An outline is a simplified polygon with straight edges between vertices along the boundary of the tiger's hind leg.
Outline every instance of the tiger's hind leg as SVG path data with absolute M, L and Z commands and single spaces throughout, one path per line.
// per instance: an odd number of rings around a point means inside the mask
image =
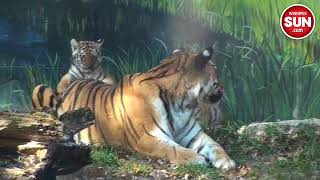
M 97 124 L 94 124 L 82 130 L 78 133 L 74 135 L 74 139 L 77 144 L 82 144 L 94 146 L 100 146 L 105 144 L 106 143 L 103 138 L 99 132 L 97 128 Z

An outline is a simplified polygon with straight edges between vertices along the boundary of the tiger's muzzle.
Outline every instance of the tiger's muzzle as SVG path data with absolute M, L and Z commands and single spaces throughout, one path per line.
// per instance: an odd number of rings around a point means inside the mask
M 211 103 L 216 103 L 223 97 L 224 91 L 224 87 L 223 83 L 220 82 L 215 85 L 216 87 L 213 93 L 208 96 L 208 101 Z

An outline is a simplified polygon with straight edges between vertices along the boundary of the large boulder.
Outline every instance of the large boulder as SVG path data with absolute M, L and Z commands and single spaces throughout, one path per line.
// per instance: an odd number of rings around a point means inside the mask
M 274 122 L 268 122 L 254 123 L 247 125 L 241 127 L 238 131 L 241 134 L 247 134 L 248 136 L 249 137 L 254 138 L 259 140 L 263 140 L 267 138 L 268 134 L 277 132 L 277 134 L 284 135 L 290 138 L 294 138 L 301 129 L 306 127 L 314 129 L 314 131 L 316 135 L 320 135 L 320 119 L 312 118 L 311 119 L 297 120 L 289 120 Z

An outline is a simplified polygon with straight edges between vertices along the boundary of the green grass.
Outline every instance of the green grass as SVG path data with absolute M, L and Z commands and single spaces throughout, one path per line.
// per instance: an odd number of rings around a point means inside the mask
M 228 154 L 236 161 L 237 165 L 248 165 L 251 169 L 246 177 L 253 179 L 267 178 L 270 179 L 285 179 L 289 176 L 294 179 L 316 177 L 319 175 L 320 161 L 320 136 L 316 135 L 316 131 L 313 127 L 307 126 L 300 126 L 293 137 L 289 138 L 272 125 L 266 129 L 266 138 L 262 140 L 255 139 L 255 137 L 251 137 L 247 134 L 237 134 L 240 125 L 230 124 L 210 134 L 211 131 L 207 132 L 223 146 Z M 130 159 L 122 158 L 124 154 L 128 155 L 128 152 L 110 147 L 96 148 L 90 155 L 94 163 L 99 166 L 105 166 L 110 167 L 116 171 L 130 174 L 150 175 L 158 166 L 153 163 L 146 163 L 146 157 L 136 154 L 129 153 Z M 221 170 L 209 166 L 192 164 L 184 164 L 172 169 L 168 166 L 160 167 L 160 169 L 168 171 L 171 176 L 181 177 L 190 176 L 194 178 L 201 177 L 211 179 L 220 179 L 225 176 L 229 176 L 230 172 L 226 173 Z
M 243 43 L 236 43 L 229 39 L 223 40 L 221 49 L 217 51 L 218 55 L 217 62 L 221 78 L 225 84 L 226 90 L 226 95 L 224 101 L 224 108 L 227 113 L 228 119 L 241 122 L 266 121 L 273 121 L 277 119 L 294 119 L 314 117 L 320 116 L 317 106 L 320 102 L 320 97 L 317 92 L 320 87 L 319 81 L 320 67 L 319 62 L 320 56 L 317 50 L 319 47 L 319 32 L 317 27 L 311 36 L 303 40 L 298 41 L 287 38 L 283 33 L 279 25 L 279 20 L 281 12 L 287 7 L 292 4 L 297 3 L 305 4 L 313 10 L 316 18 L 320 18 L 316 0 L 311 1 L 301 0 L 292 1 L 288 0 L 281 1 L 271 0 L 264 1 L 260 0 L 223 1 L 216 0 L 208 1 L 191 1 L 187 0 L 171 1 L 166 0 L 158 1 L 141 0 L 129 3 L 127 0 L 118 0 L 119 3 L 128 6 L 134 4 L 152 11 L 160 11 L 177 16 L 182 16 L 197 21 L 215 31 L 220 31 L 231 34 L 228 36 L 239 40 Z
M 28 64 L 15 66 L 15 59 L 13 58 L 6 68 L 2 67 L 1 70 L 1 75 L 6 78 L 5 83 L 0 85 L 0 92 L 1 96 L 0 101 L 0 110 L 17 111 L 32 111 L 31 100 L 31 94 L 35 86 L 41 84 L 45 84 L 51 87 L 55 88 L 59 80 L 66 68 L 59 65 L 59 64 L 63 64 L 60 58 L 56 55 L 53 57 L 47 55 L 47 59 L 46 59 L 49 64 L 45 66 L 39 64 L 41 63 L 36 63 L 33 65 Z M 35 62 L 41 61 L 38 59 L 34 59 Z
M 200 177 L 202 176 L 211 179 L 219 179 L 219 177 L 223 176 L 222 172 L 219 170 L 215 168 L 211 168 L 207 166 L 203 165 L 191 164 L 186 164 L 184 165 L 179 165 L 175 171 L 179 176 L 183 177 L 187 174 L 191 175 L 191 177 Z
M 93 163 L 102 166 L 107 166 L 111 167 L 116 168 L 120 167 L 120 161 L 119 159 L 117 150 L 111 147 L 101 147 L 92 151 L 91 156 L 91 160 L 92 158 Z
M 120 167 L 119 168 L 120 171 L 132 174 L 149 175 L 154 169 L 151 165 L 144 163 L 143 163 L 136 161 L 132 160 L 130 161 L 126 161 L 122 162 Z
M 247 134 L 238 135 L 237 131 L 240 127 L 239 125 L 229 124 L 210 135 L 222 144 L 226 151 L 237 163 L 239 165 L 249 164 L 252 169 L 248 176 L 254 179 L 262 178 L 264 175 L 278 179 L 286 179 L 289 175 L 293 177 L 295 176 L 307 178 L 309 177 L 316 176 L 320 167 L 320 136 L 315 134 L 315 129 L 309 126 L 300 126 L 294 136 L 290 138 L 272 126 L 266 128 L 266 138 L 262 140 L 255 139 L 255 137 L 251 137 Z
M 117 80 L 121 79 L 124 75 L 136 73 L 141 72 L 145 72 L 159 64 L 160 61 L 168 55 L 168 47 L 159 39 L 155 38 L 152 44 L 147 45 L 143 43 L 135 47 L 132 47 L 126 50 L 122 48 L 118 48 L 118 53 L 114 53 L 106 50 L 105 49 L 103 54 L 106 54 L 102 58 L 103 64 L 106 70 L 112 74 L 115 75 Z
M 18 69 L 15 70 L 20 71 L 22 71 L 22 74 L 29 78 L 24 79 L 26 85 L 31 93 L 33 89 L 36 85 L 41 84 L 45 84 L 51 87 L 55 88 L 63 72 L 65 72 L 69 67 L 69 65 L 63 66 L 59 64 L 64 64 L 62 59 L 56 54 L 54 57 L 47 55 L 47 59 L 46 60 L 48 63 L 48 65 L 44 66 L 37 62 L 42 61 L 38 59 L 33 60 L 36 62 L 34 65 L 27 65 L 23 66 Z
M 91 158 L 94 164 L 99 166 L 110 167 L 114 170 L 116 170 L 124 173 L 135 174 L 144 175 L 148 175 L 153 171 L 153 167 L 150 165 L 144 162 L 140 162 L 139 159 L 141 158 L 134 158 L 130 160 L 127 160 L 120 158 L 120 154 L 118 149 L 108 146 L 104 147 L 100 147 L 95 149 L 91 152 Z
M 277 159 L 273 161 L 267 169 L 267 173 L 278 179 L 285 179 L 289 177 L 292 179 L 299 179 L 315 177 L 319 177 L 320 161 L 320 150 L 319 152 L 320 144 L 320 139 L 319 135 L 315 135 L 313 130 L 308 127 L 302 127 L 297 137 L 293 140 L 288 140 L 283 143 L 276 143 L 279 144 L 283 144 L 280 149 L 278 146 L 277 149 L 282 150 L 286 150 L 290 154 L 283 154 L 282 159 Z

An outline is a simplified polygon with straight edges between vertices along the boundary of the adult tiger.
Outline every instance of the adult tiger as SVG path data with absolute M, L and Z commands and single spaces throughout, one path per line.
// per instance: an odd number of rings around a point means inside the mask
M 101 63 L 101 47 L 104 41 L 100 39 L 96 42 L 92 41 L 78 41 L 73 38 L 70 42 L 72 52 L 71 65 L 68 72 L 64 75 L 58 84 L 57 91 L 55 91 L 45 85 L 38 85 L 34 90 L 32 96 L 32 101 L 34 109 L 41 109 L 45 108 L 50 110 L 55 111 L 59 103 L 59 95 L 73 82 L 80 79 L 96 79 L 109 84 L 113 84 L 114 82 L 113 78 L 108 74 L 104 73 Z
M 234 168 L 235 164 L 233 160 L 227 155 L 222 147 L 203 132 L 198 122 L 200 108 L 199 104 L 205 97 L 209 96 L 213 99 L 219 99 L 221 95 L 219 84 L 217 77 L 216 71 L 209 62 L 213 51 L 211 47 L 198 54 L 181 52 L 177 52 L 161 62 L 158 66 L 153 68 L 145 73 L 139 73 L 125 76 L 117 85 L 110 85 L 94 80 L 81 80 L 73 82 L 62 95 L 62 103 L 59 109 L 59 114 L 83 107 L 89 107 L 95 113 L 96 119 L 96 123 L 90 127 L 81 132 L 81 142 L 89 144 L 98 144 L 106 142 L 113 145 L 121 145 L 141 153 L 155 157 L 165 158 L 175 163 L 184 163 L 193 162 L 206 164 L 208 160 L 211 163 L 216 167 L 220 167 L 224 169 L 229 169 Z

